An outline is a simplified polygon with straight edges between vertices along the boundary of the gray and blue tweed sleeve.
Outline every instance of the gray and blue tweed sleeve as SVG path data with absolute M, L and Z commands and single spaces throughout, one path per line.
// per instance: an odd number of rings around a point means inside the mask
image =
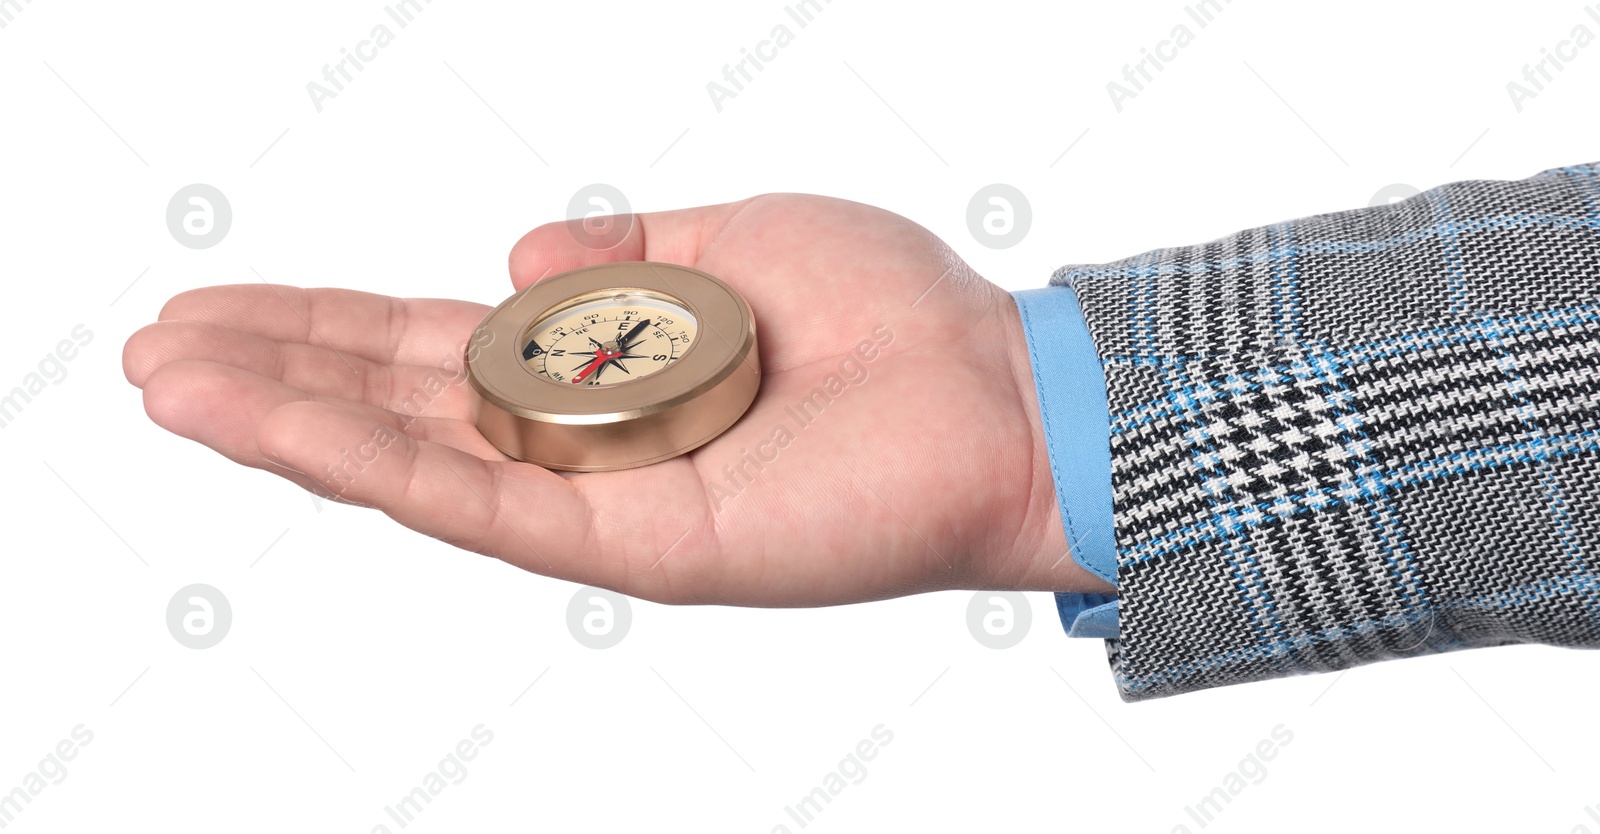
M 1107 265 L 1063 267 L 1051 281 L 1074 289 L 1106 377 L 1120 636 L 1106 641 L 1118 686 L 1126 701 L 1463 648 L 1529 643 L 1600 647 L 1600 166 L 1584 164 L 1513 182 L 1471 181 L 1442 186 L 1401 202 L 1253 229 L 1202 245 L 1163 249 Z

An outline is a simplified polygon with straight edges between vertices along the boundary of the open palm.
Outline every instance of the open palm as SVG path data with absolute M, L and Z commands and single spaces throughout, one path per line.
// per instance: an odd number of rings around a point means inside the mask
M 975 274 L 934 235 L 902 217 L 864 205 L 808 195 L 768 195 L 733 204 L 633 216 L 627 237 L 609 250 L 590 249 L 562 223 L 540 227 L 516 243 L 509 263 L 515 288 L 576 267 L 628 259 L 691 265 L 728 281 L 748 299 L 758 324 L 764 383 L 754 405 L 731 430 L 686 456 L 638 469 L 588 474 L 557 473 L 509 459 L 484 440 L 472 424 L 473 395 L 460 376 L 459 352 L 490 307 L 461 301 L 393 298 L 339 289 L 307 289 L 259 284 L 203 288 L 178 295 L 125 346 L 124 368 L 154 422 L 245 465 L 271 471 L 325 497 L 375 507 L 411 529 L 534 571 L 664 602 L 763 605 L 828 605 L 946 588 L 1100 589 L 1066 554 L 1018 316 L 1009 295 Z

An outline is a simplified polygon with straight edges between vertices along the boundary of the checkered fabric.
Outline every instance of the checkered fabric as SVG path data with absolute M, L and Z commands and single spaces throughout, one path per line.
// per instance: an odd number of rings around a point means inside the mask
M 1121 634 L 1107 646 L 1122 698 L 1132 701 L 1231 684 L 1458 649 L 1521 643 L 1600 647 L 1600 589 L 1595 548 L 1600 526 L 1600 166 L 1556 169 L 1519 182 L 1475 181 L 1446 185 L 1390 205 L 1316 216 L 1098 266 L 1065 266 L 1051 280 L 1074 287 L 1107 377 Z

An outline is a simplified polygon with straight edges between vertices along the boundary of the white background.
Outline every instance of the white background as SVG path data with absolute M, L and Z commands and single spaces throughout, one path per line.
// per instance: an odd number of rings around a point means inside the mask
M 16 2 L 0 35 L 0 391 L 17 384 L 79 323 L 95 334 L 69 371 L 0 431 L 4 540 L 0 547 L 0 793 L 12 789 L 79 723 L 95 738 L 5 830 L 370 831 L 458 742 L 483 723 L 495 737 L 408 831 L 801 830 L 785 813 L 881 723 L 894 739 L 805 830 L 1201 830 L 1186 813 L 1280 723 L 1294 739 L 1205 830 L 1598 831 L 1594 656 L 1533 646 L 1455 654 L 1125 705 L 1115 696 L 1099 641 L 1067 641 L 1046 594 L 1032 594 L 1033 629 L 1016 649 L 987 650 L 966 631 L 967 592 L 821 610 L 772 611 L 633 605 L 633 629 L 615 649 L 584 649 L 566 630 L 574 588 L 417 536 L 373 512 L 325 503 L 153 426 L 120 371 L 120 345 L 176 291 L 256 279 L 496 303 L 509 292 L 505 255 L 523 231 L 563 216 L 575 190 L 594 181 L 619 186 L 639 211 L 721 202 L 771 190 L 812 191 L 873 203 L 921 221 L 1006 289 L 1040 286 L 1061 263 L 1103 261 L 1312 213 L 1364 206 L 1386 185 L 1519 177 L 1596 158 L 1600 44 L 1586 47 L 1519 113 L 1505 86 L 1582 24 L 1600 32 L 1579 2 L 1516 5 L 1233 2 L 1202 29 L 1174 2 L 1061 6 L 1001 0 L 959 5 L 834 1 L 802 29 L 776 3 L 432 3 L 319 114 L 305 86 L 386 18 L 381 3 L 98 3 Z M 233 629 L 215 649 L 191 651 L 168 635 L 163 614 L 174 591 L 196 581 L 219 587 L 233 603 Z M 164 224 L 168 198 L 194 181 L 217 186 L 233 205 L 233 229 L 214 249 L 179 247 Z M 989 250 L 967 230 L 967 200 L 992 181 L 1018 186 L 1032 203 L 1033 228 L 1016 248 Z M 783 22 L 795 40 L 718 113 L 705 85 Z M 1183 22 L 1195 39 L 1118 113 L 1105 86 Z

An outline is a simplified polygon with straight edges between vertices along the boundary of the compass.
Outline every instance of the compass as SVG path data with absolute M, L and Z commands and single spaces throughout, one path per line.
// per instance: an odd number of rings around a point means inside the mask
M 466 356 L 477 429 L 494 445 L 510 457 L 553 469 L 583 471 L 626 469 L 669 459 L 699 447 L 732 426 L 750 406 L 761 383 L 754 317 L 746 301 L 727 284 L 705 272 L 677 265 L 651 262 L 623 262 L 582 268 L 543 279 L 507 299 L 481 322 Z

